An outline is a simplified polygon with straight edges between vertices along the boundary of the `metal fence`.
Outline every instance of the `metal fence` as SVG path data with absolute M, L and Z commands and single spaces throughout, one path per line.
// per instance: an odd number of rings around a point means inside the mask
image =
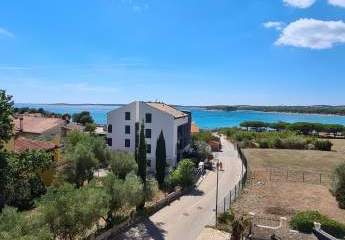
M 242 162 L 242 168 L 241 177 L 237 184 L 222 198 L 218 200 L 217 215 L 217 216 L 220 214 L 225 212 L 231 208 L 234 202 L 240 195 L 242 190 L 245 186 L 247 182 L 247 178 L 248 168 L 247 160 L 240 147 L 235 143 L 234 142 L 234 146 L 237 151 L 238 155 Z
M 322 173 L 310 171 L 304 171 L 287 169 L 279 168 L 266 168 L 264 169 L 255 169 L 250 172 L 251 179 L 258 181 L 284 182 L 296 182 L 314 184 L 327 185 L 331 185 L 333 181 L 331 173 Z

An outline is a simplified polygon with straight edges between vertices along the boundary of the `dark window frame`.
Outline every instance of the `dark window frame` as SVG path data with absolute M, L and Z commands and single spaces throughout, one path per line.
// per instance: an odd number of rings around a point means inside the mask
M 145 116 L 145 123 L 152 123 L 152 113 L 146 113 Z
M 112 138 L 107 138 L 107 144 L 108 146 L 112 146 Z
M 130 148 L 130 139 L 125 139 L 125 146 L 126 148 Z
M 109 124 L 108 127 L 107 131 L 108 133 L 112 133 L 112 124 Z
M 130 134 L 131 130 L 130 125 L 125 125 L 125 134 Z
M 131 120 L 131 113 L 129 112 L 125 112 L 125 120 L 127 121 Z
M 145 138 L 147 138 L 151 139 L 152 137 L 152 129 L 148 128 L 146 129 L 145 130 Z
M 151 154 L 152 152 L 152 148 L 151 144 L 147 144 L 146 147 L 147 147 L 146 152 L 147 154 Z

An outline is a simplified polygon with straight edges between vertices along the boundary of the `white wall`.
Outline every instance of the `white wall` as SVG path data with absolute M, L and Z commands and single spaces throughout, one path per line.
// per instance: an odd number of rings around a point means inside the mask
M 108 132 L 108 137 L 112 137 L 112 149 L 117 150 L 122 150 L 134 152 L 135 150 L 135 122 L 139 122 L 140 127 L 143 120 L 144 120 L 145 129 L 150 128 L 151 130 L 151 139 L 146 139 L 146 143 L 151 145 L 151 154 L 147 154 L 147 159 L 152 161 L 150 171 L 155 171 L 155 156 L 157 140 L 161 131 L 163 130 L 166 146 L 166 155 L 168 164 L 173 167 L 176 166 L 176 155 L 177 133 L 177 127 L 188 122 L 188 117 L 176 119 L 171 115 L 167 113 L 150 106 L 144 102 L 134 102 L 108 113 L 108 124 L 112 124 L 113 131 L 110 135 Z M 145 113 L 152 113 L 152 123 L 145 123 Z M 130 135 L 125 135 L 125 125 L 131 125 L 131 131 Z M 127 138 L 131 140 L 131 148 L 125 148 L 125 139 Z M 131 121 L 125 121 L 125 112 L 131 112 Z
M 133 102 L 120 108 L 116 109 L 112 111 L 107 114 L 108 124 L 112 124 L 112 133 L 107 133 L 107 137 L 112 139 L 112 149 L 117 150 L 127 151 L 134 152 L 135 148 L 135 133 L 136 111 L 136 102 Z M 131 120 L 125 120 L 125 112 L 131 112 Z M 131 129 L 129 135 L 125 133 L 125 126 L 129 124 Z M 125 139 L 130 139 L 130 148 L 125 148 Z

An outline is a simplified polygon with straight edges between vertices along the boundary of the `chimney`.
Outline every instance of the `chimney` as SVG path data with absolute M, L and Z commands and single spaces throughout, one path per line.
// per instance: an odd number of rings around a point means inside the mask
M 20 116 L 19 120 L 20 122 L 20 127 L 19 131 L 22 132 L 23 132 L 23 120 L 24 120 L 23 116 Z

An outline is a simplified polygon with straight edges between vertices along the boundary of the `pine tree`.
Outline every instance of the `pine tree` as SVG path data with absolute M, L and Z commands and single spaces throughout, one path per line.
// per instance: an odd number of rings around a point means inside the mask
M 163 131 L 162 130 L 157 141 L 156 154 L 156 178 L 158 182 L 160 187 L 162 187 L 164 183 L 165 174 L 166 164 L 166 150 L 165 141 L 163 133 Z
M 144 130 L 145 130 L 144 122 L 143 120 L 141 126 L 140 130 L 139 143 L 137 160 L 138 162 L 138 175 L 141 179 L 143 183 L 144 191 L 145 193 L 146 191 L 146 168 L 147 164 L 146 153 L 146 149 L 145 134 Z M 143 203 L 142 204 L 137 207 L 139 208 L 143 208 L 145 204 L 145 199 L 143 199 Z
M 144 130 L 145 132 L 144 122 L 142 122 L 140 132 L 139 140 L 138 155 L 138 176 L 140 176 L 142 180 L 144 185 L 146 184 L 146 168 L 147 164 L 146 153 L 146 149 L 145 134 Z

